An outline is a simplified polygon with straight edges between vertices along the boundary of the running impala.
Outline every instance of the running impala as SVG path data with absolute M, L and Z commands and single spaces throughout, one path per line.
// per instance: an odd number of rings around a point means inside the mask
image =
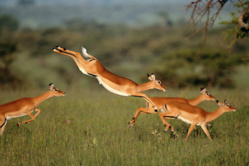
M 177 102 L 189 104 L 195 106 L 205 100 L 211 101 L 215 101 L 215 97 L 208 93 L 205 87 L 200 88 L 200 90 L 201 93 L 197 98 L 193 99 L 187 99 L 179 97 L 150 97 L 150 98 L 156 105 L 159 110 L 163 108 L 164 104 L 171 102 Z M 154 114 L 155 113 L 150 103 L 146 102 L 146 108 L 140 107 L 139 106 L 133 118 L 129 123 L 129 127 L 132 127 L 135 123 L 140 113 L 150 114 Z M 175 129 L 166 121 L 164 116 L 165 114 L 166 113 L 159 112 L 159 116 L 163 123 L 165 127 L 165 129 L 163 130 L 167 131 L 170 126 L 172 132 Z
M 203 130 L 209 139 L 212 141 L 212 139 L 206 127 L 207 123 L 216 119 L 224 113 L 227 112 L 232 112 L 236 111 L 236 108 L 231 106 L 226 103 L 226 100 L 222 103 L 217 100 L 219 107 L 216 111 L 212 112 L 208 112 L 204 110 L 201 108 L 184 103 L 176 102 L 171 102 L 164 105 L 163 109 L 165 112 L 165 117 L 177 119 L 179 119 L 191 125 L 186 136 L 185 140 L 186 142 L 188 138 L 195 126 L 197 125 L 201 126 Z
M 109 71 L 93 56 L 87 53 L 87 50 L 84 48 L 82 48 L 82 52 L 84 56 L 88 57 L 90 59 L 85 60 L 81 55 L 79 52 L 76 52 L 68 50 L 59 46 L 53 49 L 54 52 L 65 55 L 70 57 L 74 60 L 78 67 L 81 72 L 86 75 L 95 77 L 99 82 L 99 84 L 101 84 L 109 91 L 115 94 L 123 96 L 128 96 L 143 97 L 147 102 L 151 103 L 151 104 L 153 108 L 156 113 L 157 109 L 154 102 L 146 95 L 143 93 L 139 93 L 152 89 L 156 89 L 164 91 L 166 91 L 167 88 L 162 84 L 160 80 L 157 80 L 154 74 L 148 75 L 149 82 L 142 84 L 138 84 L 131 80 L 114 74 Z
M 27 115 L 31 117 L 31 119 L 29 120 L 27 120 L 17 124 L 17 126 L 19 126 L 25 123 L 28 123 L 34 120 L 38 116 L 41 111 L 37 106 L 49 98 L 56 96 L 64 96 L 65 94 L 65 92 L 61 91 L 56 88 L 55 88 L 53 83 L 49 84 L 49 91 L 48 91 L 41 95 L 36 97 L 27 98 L 23 98 L 1 105 L 0 106 L 0 136 L 3 134 L 5 127 L 7 123 L 7 120 Z M 33 111 L 37 112 L 34 116 L 32 113 Z

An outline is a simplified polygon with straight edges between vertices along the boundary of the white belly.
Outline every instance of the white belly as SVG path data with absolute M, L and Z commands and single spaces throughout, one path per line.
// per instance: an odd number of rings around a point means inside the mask
M 185 122 L 185 123 L 192 124 L 194 122 L 192 121 L 191 121 L 180 116 L 177 118 L 179 119 Z M 199 124 L 195 124 L 199 126 L 202 124 L 198 123 Z
M 119 91 L 114 89 L 108 85 L 103 82 L 99 76 L 96 76 L 96 77 L 99 82 L 100 85 L 101 83 L 104 87 L 104 88 L 113 93 L 118 95 L 125 96 L 129 96 L 131 95 L 123 92 L 121 92 Z M 80 68 L 79 66 L 79 70 L 84 74 L 89 75 L 84 69 L 85 68 Z
M 89 75 L 84 69 L 85 68 L 80 68 L 79 66 L 79 70 L 84 74 Z
M 8 115 L 7 114 L 6 119 L 9 120 L 15 118 L 26 116 L 28 114 L 23 114 L 19 115 L 10 115 L 12 116 Z M 29 111 L 32 113 L 34 110 Z
M 6 119 L 9 120 L 14 118 L 23 117 L 21 116 L 26 116 L 28 114 L 21 114 L 23 115 L 11 116 L 6 116 Z
M 109 91 L 115 94 L 123 96 L 129 96 L 131 95 L 123 92 L 117 91 L 119 90 L 114 89 L 108 85 L 103 82 L 99 76 L 95 77 L 98 79 L 100 85 L 101 83 L 104 87 L 105 88 Z
M 179 119 L 185 122 L 185 123 L 192 124 L 192 121 L 191 121 L 180 116 L 177 118 Z

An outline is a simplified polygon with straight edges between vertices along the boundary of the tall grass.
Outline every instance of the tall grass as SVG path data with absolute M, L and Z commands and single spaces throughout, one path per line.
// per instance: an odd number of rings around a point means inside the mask
M 249 95 L 248 91 L 224 90 L 213 89 L 211 93 L 218 98 L 222 100 L 228 97 L 228 102 L 233 104 L 238 108 L 237 112 L 224 114 L 220 118 L 210 123 L 214 126 L 208 129 L 213 140 L 211 143 L 199 126 L 196 131 L 192 132 L 187 142 L 184 142 L 189 126 L 183 122 L 178 120 L 168 120 L 175 128 L 179 137 L 175 138 L 168 132 L 163 132 L 164 127 L 157 114 L 149 115 L 144 114 L 140 115 L 135 125 L 129 129 L 127 122 L 131 120 L 138 106 L 145 106 L 144 100 L 138 98 L 117 96 L 110 93 L 103 89 L 88 90 L 83 89 L 69 89 L 65 97 L 50 98 L 39 106 L 42 111 L 35 121 L 17 128 L 16 123 L 29 118 L 28 116 L 10 120 L 7 125 L 4 134 L 0 139 L 0 165 L 112 165 L 239 165 L 241 166 L 249 164 L 248 137 L 249 139 L 249 124 L 248 120 L 249 116 Z M 166 93 L 152 91 L 147 94 L 150 96 L 180 96 L 192 98 L 199 94 L 198 90 L 187 89 L 185 90 L 170 90 Z M 0 93 L 1 104 L 5 102 L 25 96 L 36 96 L 44 91 L 27 92 L 29 91 L 21 91 L 7 92 Z M 214 111 L 218 106 L 212 102 L 206 102 L 200 105 L 208 111 Z

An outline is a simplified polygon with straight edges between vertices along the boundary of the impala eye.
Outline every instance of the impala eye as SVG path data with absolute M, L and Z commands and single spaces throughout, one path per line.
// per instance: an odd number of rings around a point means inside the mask
M 158 81 L 158 84 L 161 84 L 161 81 Z
M 55 87 L 55 91 L 58 91 L 57 87 L 56 89 Z

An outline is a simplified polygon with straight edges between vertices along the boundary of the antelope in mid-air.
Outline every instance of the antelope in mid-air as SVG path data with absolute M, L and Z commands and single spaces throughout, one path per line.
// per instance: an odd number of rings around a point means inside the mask
M 115 94 L 123 96 L 129 96 L 142 97 L 151 104 L 155 111 L 157 113 L 157 109 L 154 102 L 145 94 L 140 92 L 143 92 L 152 89 L 156 89 L 164 91 L 166 91 L 167 88 L 162 84 L 160 80 L 157 80 L 154 74 L 148 75 L 149 82 L 142 84 L 138 84 L 131 80 L 114 74 L 106 69 L 95 57 L 87 53 L 87 50 L 84 48 L 82 48 L 82 52 L 84 56 L 88 57 L 90 59 L 85 60 L 79 52 L 70 51 L 70 50 L 58 46 L 52 50 L 54 51 L 54 52 L 65 55 L 70 57 L 74 60 L 78 67 L 81 72 L 86 75 L 95 77 L 99 82 L 101 84 L 109 91 Z

